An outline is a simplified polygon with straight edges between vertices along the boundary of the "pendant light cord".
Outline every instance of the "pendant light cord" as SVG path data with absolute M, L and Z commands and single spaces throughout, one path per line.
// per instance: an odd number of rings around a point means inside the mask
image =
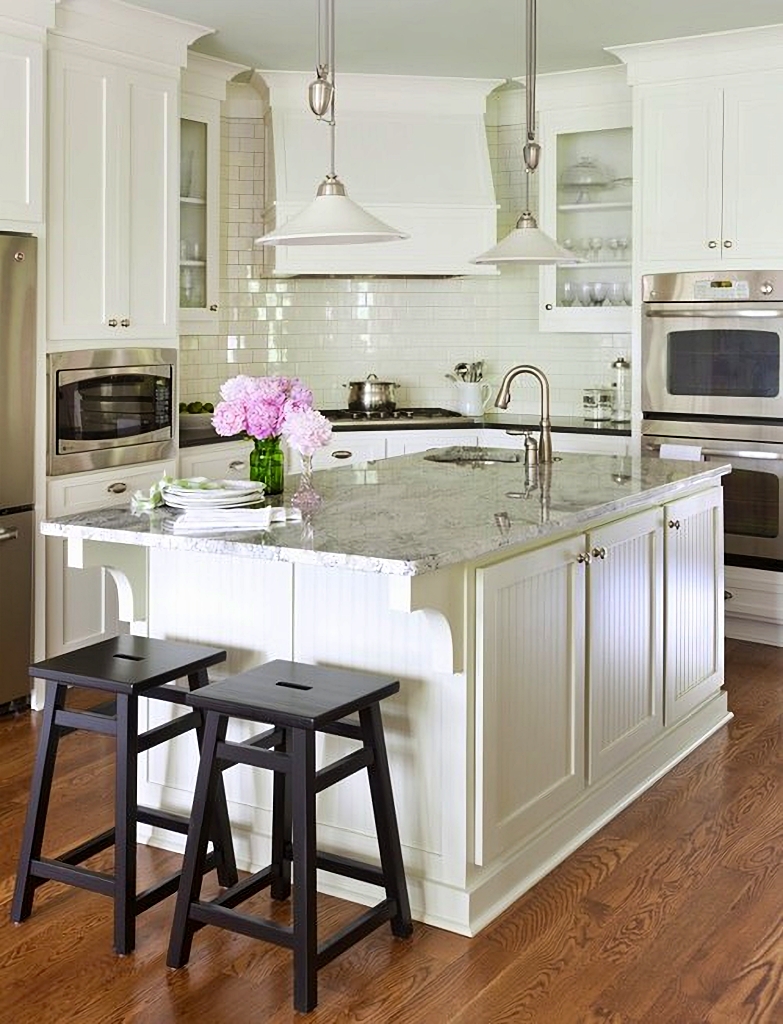
M 525 87 L 526 95 L 526 136 L 528 142 L 535 142 L 535 105 L 536 83 L 536 5 L 535 0 L 526 0 L 526 83 Z
M 331 88 L 328 109 L 327 125 L 330 131 L 330 158 L 328 180 L 337 178 L 335 167 L 335 130 L 336 126 L 335 111 L 335 17 L 334 0 L 316 0 L 317 10 L 316 30 L 317 38 L 316 73 L 318 79 L 329 84 Z M 324 112 L 319 111 L 315 113 L 319 120 L 324 120 Z

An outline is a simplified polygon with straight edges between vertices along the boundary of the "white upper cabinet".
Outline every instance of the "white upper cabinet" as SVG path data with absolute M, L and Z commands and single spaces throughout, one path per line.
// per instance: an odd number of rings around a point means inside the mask
M 178 164 L 177 80 L 118 66 L 61 50 L 50 55 L 50 262 L 49 334 L 58 339 L 104 339 L 173 338 L 176 334 L 176 312 L 173 268 L 176 264 L 177 186 L 170 170 Z
M 0 107 L 0 137 L 3 141 L 3 158 L 0 162 L 0 221 L 23 222 L 40 222 L 43 218 L 43 43 L 32 39 L 20 38 L 0 32 L 0 93 L 4 99 Z
M 139 340 L 174 340 L 177 336 L 179 145 L 179 69 L 186 59 L 188 44 L 204 32 L 197 27 L 122 4 L 101 3 L 97 0 L 63 0 L 57 11 L 57 30 L 51 35 L 49 61 L 49 209 L 48 316 L 49 338 L 58 341 L 109 341 L 116 344 Z
M 782 265 L 783 207 L 780 202 L 779 169 L 783 160 L 783 138 L 777 128 L 783 121 L 783 28 L 773 27 L 618 48 L 612 51 L 628 63 L 629 80 L 634 87 L 639 240 L 636 255 L 644 266 L 669 270 Z
M 191 52 L 182 78 L 180 132 L 179 218 L 180 225 L 178 295 L 180 328 L 182 333 L 212 333 L 218 329 L 219 305 L 220 186 L 221 104 L 225 99 L 227 82 L 246 67 Z
M 633 180 L 632 162 L 631 95 L 623 69 L 612 67 L 583 72 L 544 76 L 539 93 L 539 131 L 542 148 L 540 175 L 539 227 L 584 261 L 574 266 L 547 266 L 540 269 L 539 327 L 543 331 L 570 332 L 625 332 L 630 330 L 631 316 L 632 210 Z

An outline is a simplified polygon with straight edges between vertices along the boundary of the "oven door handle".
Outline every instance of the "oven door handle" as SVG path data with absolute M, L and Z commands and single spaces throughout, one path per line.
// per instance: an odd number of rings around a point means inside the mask
M 701 447 L 702 456 L 713 457 L 738 458 L 753 460 L 778 461 L 783 460 L 783 456 L 772 452 L 750 451 L 726 449 L 714 449 Z M 661 447 L 661 443 L 645 442 L 645 449 L 651 451 L 658 451 Z M 675 444 L 682 442 L 671 442 Z
M 728 319 L 736 317 L 745 318 L 774 318 L 783 316 L 783 309 L 774 308 L 754 309 L 716 309 L 698 310 L 653 308 L 645 310 L 645 316 L 651 318 L 692 318 L 705 319 L 709 318 Z

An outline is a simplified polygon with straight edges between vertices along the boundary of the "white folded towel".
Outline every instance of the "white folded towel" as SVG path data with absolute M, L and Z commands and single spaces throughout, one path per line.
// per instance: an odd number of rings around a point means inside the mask
M 268 529 L 271 525 L 288 521 L 300 521 L 302 517 L 300 509 L 290 507 L 270 507 L 256 508 L 216 509 L 189 509 L 166 523 L 166 528 L 175 533 L 256 531 Z
M 701 461 L 702 457 L 702 450 L 701 446 L 693 445 L 687 445 L 668 443 L 662 443 L 660 446 L 660 458 L 675 459 L 694 461 Z

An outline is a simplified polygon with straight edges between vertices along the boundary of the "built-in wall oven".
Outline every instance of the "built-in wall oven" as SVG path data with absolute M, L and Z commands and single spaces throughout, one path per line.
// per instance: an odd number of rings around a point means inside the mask
M 175 399 L 177 350 L 136 348 L 132 349 L 94 349 L 51 354 L 48 358 L 48 426 L 48 473 L 56 475 L 167 458 L 175 453 Z
M 657 453 L 663 443 L 699 448 L 702 460 L 731 463 L 733 473 L 723 478 L 726 564 L 783 571 L 783 272 L 714 272 L 651 275 L 643 278 L 642 335 L 642 367 L 643 449 Z

